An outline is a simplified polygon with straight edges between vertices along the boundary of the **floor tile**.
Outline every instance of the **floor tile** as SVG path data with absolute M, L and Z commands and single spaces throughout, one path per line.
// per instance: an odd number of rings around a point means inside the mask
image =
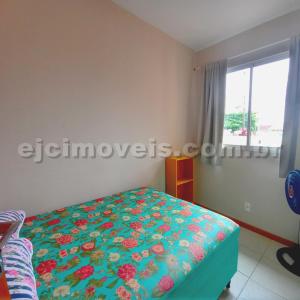
M 241 300 L 285 300 L 284 298 L 264 288 L 255 282 L 251 280 L 249 280 L 246 285 L 238 299 Z
M 241 228 L 240 244 L 239 251 L 238 272 L 232 280 L 232 284 L 230 289 L 224 291 L 220 297 L 221 300 L 279 300 L 300 300 L 300 278 L 290 273 L 281 266 L 277 260 L 276 253 L 279 248 L 284 247 L 283 245 L 259 235 L 245 229 Z
M 243 246 L 241 246 L 239 247 L 238 266 L 238 271 L 249 277 L 252 274 L 260 259 L 261 255 Z
M 263 257 L 274 262 L 277 261 L 276 253 L 279 248 L 286 247 L 286 246 L 272 240 L 266 251 Z
M 231 281 L 231 288 L 227 290 L 227 289 L 222 293 L 219 299 L 222 300 L 232 300 L 237 299 L 245 285 L 248 279 L 248 277 L 243 274 L 239 272 L 237 272 Z
M 240 245 L 241 245 L 261 255 L 263 255 L 269 245 L 271 241 L 271 240 L 268 239 L 262 236 L 250 231 L 243 228 L 241 228 L 240 241 Z
M 275 260 L 270 260 L 266 258 L 263 258 L 258 265 L 250 278 L 261 286 L 262 286 L 287 299 L 292 300 L 300 300 L 300 278 L 294 275 L 286 270 Z

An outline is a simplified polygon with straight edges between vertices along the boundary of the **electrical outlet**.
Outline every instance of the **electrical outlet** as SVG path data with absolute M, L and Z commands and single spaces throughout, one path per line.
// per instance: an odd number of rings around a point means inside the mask
M 246 202 L 244 204 L 244 210 L 247 212 L 251 212 L 251 204 L 252 203 Z

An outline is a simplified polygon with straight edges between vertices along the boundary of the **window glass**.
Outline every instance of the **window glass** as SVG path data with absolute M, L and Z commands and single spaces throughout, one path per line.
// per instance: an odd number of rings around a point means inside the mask
M 252 99 L 251 109 L 252 111 L 251 138 L 251 145 L 255 146 L 281 147 L 283 127 L 286 91 L 287 85 L 289 65 L 289 60 L 286 59 L 259 66 L 253 68 Z
M 226 91 L 225 117 L 224 122 L 223 144 L 232 145 L 247 145 L 247 135 L 248 113 L 249 98 L 250 80 L 250 68 L 238 71 L 232 72 L 227 74 Z
M 280 147 L 282 139 L 284 116 L 286 92 L 289 68 L 289 58 L 255 66 L 255 64 L 247 68 L 227 74 L 225 114 L 224 123 L 223 144 L 228 145 L 247 145 L 248 141 L 250 146 Z M 248 119 L 250 119 L 250 126 L 248 126 Z M 247 117 L 250 110 L 250 118 Z

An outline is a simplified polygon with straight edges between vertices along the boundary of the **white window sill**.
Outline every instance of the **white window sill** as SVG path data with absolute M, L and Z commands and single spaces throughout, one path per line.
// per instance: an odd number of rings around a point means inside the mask
M 225 155 L 225 157 L 234 158 L 269 158 L 278 159 L 280 156 L 280 151 L 281 147 L 277 147 L 257 146 L 249 146 L 233 145 L 223 144 L 222 147 L 223 152 L 226 148 L 228 153 L 228 150 L 233 155 Z

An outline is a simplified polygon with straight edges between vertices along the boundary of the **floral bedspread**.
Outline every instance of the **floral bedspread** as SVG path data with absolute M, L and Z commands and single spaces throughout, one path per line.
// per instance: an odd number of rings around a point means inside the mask
M 21 235 L 30 239 L 34 245 L 33 263 L 36 277 L 39 299 L 141 299 L 162 298 L 182 283 L 188 273 L 199 266 L 204 259 L 229 235 L 234 231 L 237 225 L 230 220 L 203 208 L 178 199 L 150 188 L 140 188 L 61 209 L 51 212 L 27 218 L 22 230 Z

